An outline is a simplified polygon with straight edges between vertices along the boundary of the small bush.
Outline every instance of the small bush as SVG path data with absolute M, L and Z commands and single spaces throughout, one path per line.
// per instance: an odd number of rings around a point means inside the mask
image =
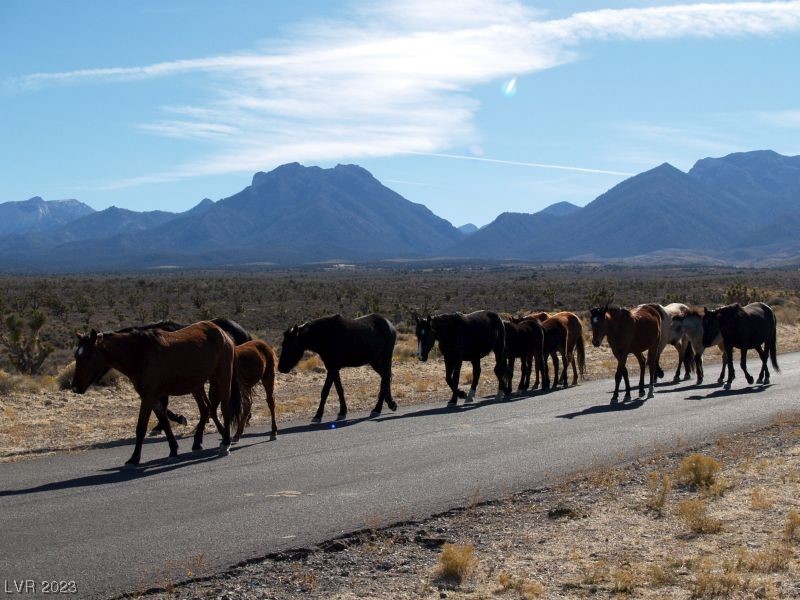
M 770 548 L 764 550 L 751 552 L 743 548 L 738 549 L 737 568 L 746 571 L 760 573 L 770 573 L 785 570 L 792 556 L 792 552 L 788 547 L 781 545 L 781 546 Z
M 774 504 L 772 500 L 761 487 L 755 487 L 751 493 L 751 508 L 754 510 L 766 510 L 771 508 Z
M 638 584 L 638 580 L 635 573 L 630 568 L 618 568 L 613 571 L 611 575 L 611 580 L 614 591 L 620 594 L 628 594 L 634 591 Z
M 713 458 L 699 454 L 694 454 L 683 459 L 676 474 L 677 479 L 681 484 L 690 486 L 696 488 L 708 488 L 712 486 L 721 467 L 720 463 Z
M 678 518 L 686 524 L 690 528 L 692 532 L 697 534 L 716 533 L 720 531 L 721 527 L 721 523 L 719 520 L 709 516 L 705 502 L 701 500 L 693 500 L 689 499 L 683 501 L 678 504 L 677 511 Z
M 299 362 L 298 367 L 299 369 L 304 371 L 323 372 L 326 370 L 323 363 L 318 355 L 315 354 Z
M 56 377 L 56 381 L 60 390 L 70 390 L 75 368 L 75 363 L 73 360 L 61 370 Z M 101 387 L 117 387 L 122 381 L 123 375 L 114 369 L 111 369 L 95 384 Z
M 473 555 L 474 549 L 472 544 L 461 545 L 446 543 L 443 547 L 442 551 L 439 556 L 439 576 L 444 579 L 460 584 L 467 578 L 474 568 L 477 562 Z
M 705 598 L 728 597 L 739 591 L 747 590 L 750 582 L 734 570 L 724 569 L 721 571 L 714 570 L 709 561 L 705 559 L 699 561 L 695 568 L 695 579 L 692 592 L 692 596 L 696 598 Z
M 545 592 L 544 586 L 536 581 L 530 581 L 520 578 L 513 577 L 510 573 L 503 571 L 497 578 L 504 591 L 512 590 L 516 591 L 526 600 L 542 596 Z
M 11 375 L 10 375 L 4 374 L 0 378 L 0 394 L 9 394 L 14 392 L 21 393 L 40 393 L 49 390 L 54 390 L 56 387 L 56 380 L 50 376 Z
M 789 542 L 794 540 L 799 537 L 800 531 L 800 514 L 794 510 L 790 510 L 788 514 L 784 529 L 784 539 Z
M 649 493 L 646 502 L 648 508 L 657 512 L 660 514 L 666 502 L 667 497 L 671 489 L 671 482 L 668 474 L 659 475 L 658 473 L 654 472 L 650 474 L 648 488 L 649 486 Z

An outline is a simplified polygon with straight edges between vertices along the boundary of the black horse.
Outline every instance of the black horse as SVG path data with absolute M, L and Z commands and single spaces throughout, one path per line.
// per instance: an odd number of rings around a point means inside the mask
M 498 398 L 503 392 L 507 397 L 511 392 L 505 357 L 505 330 L 502 319 L 495 313 L 488 311 L 478 311 L 469 314 L 455 313 L 440 315 L 423 319 L 416 318 L 416 336 L 418 340 L 420 360 L 426 361 L 435 341 L 439 341 L 439 348 L 444 358 L 446 371 L 445 378 L 453 393 L 449 404 L 456 404 L 458 397 L 466 398 L 469 403 L 475 395 L 481 373 L 480 360 L 490 352 L 494 352 L 496 364 L 494 370 L 499 383 Z M 462 361 L 471 361 L 473 369 L 471 389 L 468 395 L 459 389 L 460 372 Z
M 251 335 L 243 327 L 233 320 L 225 318 L 215 318 L 211 322 L 218 326 L 230 336 L 236 346 L 240 345 L 253 339 Z M 123 333 L 142 332 L 156 330 L 170 332 L 179 331 L 187 326 L 171 320 L 162 320 L 162 321 L 118 329 L 113 333 Z M 183 425 L 187 425 L 188 421 L 185 416 L 175 413 L 168 409 L 168 397 L 160 398 L 160 403 L 166 414 L 169 419 L 174 422 Z M 164 430 L 159 421 L 151 430 L 150 435 L 156 435 Z M 216 414 L 214 417 L 216 423 Z
M 289 373 L 300 360 L 306 350 L 317 353 L 327 369 L 327 374 L 321 393 L 320 403 L 312 422 L 317 423 L 321 421 L 331 385 L 335 385 L 340 404 L 337 420 L 346 419 L 347 408 L 339 372 L 342 368 L 370 365 L 381 377 L 378 400 L 370 416 L 376 416 L 381 413 L 384 401 L 393 412 L 398 407 L 391 395 L 392 357 L 396 340 L 396 329 L 383 315 L 371 314 L 355 319 L 350 319 L 337 315 L 324 317 L 292 328 L 284 332 L 278 367 L 280 373 Z
M 545 372 L 546 366 L 543 361 L 544 351 L 544 331 L 540 322 L 534 319 L 517 322 L 504 320 L 506 344 L 506 358 L 508 362 L 508 385 L 511 386 L 514 372 L 514 366 L 516 358 L 520 358 L 521 364 L 521 376 L 518 387 L 518 392 L 529 389 L 532 370 L 535 361 L 537 372 Z M 543 391 L 550 387 L 545 384 L 547 377 L 543 376 Z
M 777 361 L 776 351 L 777 325 L 775 315 L 769 306 L 758 301 L 742 307 L 739 302 L 716 309 L 705 309 L 703 317 L 703 346 L 708 347 L 713 345 L 716 337 L 721 334 L 725 350 L 725 360 L 727 361 L 728 375 L 724 388 L 729 390 L 735 375 L 733 365 L 733 349 L 738 347 L 741 351 L 740 365 L 749 385 L 755 381 L 746 368 L 747 349 L 756 349 L 762 362 L 762 367 L 756 383 L 769 384 L 770 374 L 767 364 L 770 359 L 775 371 L 780 371 Z

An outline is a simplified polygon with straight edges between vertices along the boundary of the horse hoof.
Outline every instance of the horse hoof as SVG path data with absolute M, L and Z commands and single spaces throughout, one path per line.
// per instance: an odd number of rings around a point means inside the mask
M 196 445 L 192 447 L 192 452 L 197 453 L 197 452 L 201 452 L 203 450 L 203 446 L 201 445 Z
M 752 376 L 748 376 L 747 375 L 746 380 L 749 385 L 752 385 L 754 382 L 754 380 Z
M 346 420 L 347 416 L 347 413 L 338 413 L 335 420 L 338 421 L 342 421 Z
M 311 419 L 311 423 L 313 424 L 317 424 L 321 423 L 321 417 L 314 417 Z
M 374 411 L 373 409 L 370 414 L 370 418 L 372 418 L 379 417 L 381 413 L 378 411 Z
M 148 435 L 150 437 L 155 437 L 160 435 L 161 433 L 161 431 L 156 429 L 154 429 L 150 431 Z
M 173 463 L 178 462 L 179 458 L 177 454 L 173 455 L 171 453 L 165 460 L 166 463 Z
M 654 394 L 651 390 L 647 396 L 647 399 L 650 399 L 654 398 Z
M 731 388 L 731 383 L 725 383 L 723 386 L 724 389 L 726 390 L 730 390 Z
M 448 401 L 447 406 L 456 406 L 457 404 L 457 400 L 453 399 L 453 400 Z
M 690 378 L 690 374 L 689 375 L 688 373 L 684 376 L 683 381 L 688 381 Z
M 186 417 L 182 415 L 181 415 L 178 421 L 178 424 L 185 426 L 188 425 L 188 421 Z
M 619 400 L 618 396 L 612 396 L 611 400 L 610 401 L 611 404 L 616 404 L 620 401 Z
M 457 393 L 457 397 L 462 398 L 462 399 L 467 397 L 466 392 L 465 392 L 462 390 L 458 390 Z
M 631 394 L 627 393 L 623 398 L 623 402 L 625 402 L 630 401 L 632 397 Z
M 121 467 L 125 470 L 137 470 L 139 467 L 139 463 L 127 462 Z
M 270 436 L 270 441 L 275 441 L 277 439 L 277 435 L 274 433 L 273 432 Z
M 218 452 L 220 456 L 226 456 L 230 455 L 230 448 L 231 447 L 222 445 L 220 447 Z
M 238 436 L 231 439 L 231 445 L 236 444 L 238 443 L 240 438 Z
M 387 405 L 389 409 L 393 411 L 393 412 L 397 410 L 398 406 L 396 402 L 392 401 L 387 401 Z

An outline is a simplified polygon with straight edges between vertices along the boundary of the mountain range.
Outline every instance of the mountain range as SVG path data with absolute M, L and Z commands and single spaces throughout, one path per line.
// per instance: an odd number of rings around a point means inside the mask
M 420 204 L 413 203 L 380 183 L 366 170 L 354 164 L 325 169 L 292 163 L 253 176 L 251 184 L 236 194 L 215 202 L 207 198 L 185 213 L 139 212 L 113 207 L 98 212 L 76 200 L 45 201 L 40 198 L 0 204 L 0 272 L 46 272 L 132 270 L 165 267 L 207 267 L 347 261 L 356 262 L 429 258 L 549 261 L 618 261 L 638 263 L 697 263 L 753 265 L 800 264 L 800 156 L 790 157 L 767 150 L 700 159 L 688 173 L 666 163 L 623 181 L 583 207 L 561 201 L 535 213 L 504 213 L 480 229 L 471 224 L 455 227 Z

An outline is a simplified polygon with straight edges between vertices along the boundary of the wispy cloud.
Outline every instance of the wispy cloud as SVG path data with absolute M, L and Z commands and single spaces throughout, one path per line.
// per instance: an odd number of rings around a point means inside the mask
M 800 128 L 800 109 L 786 109 L 788 110 L 766 111 L 757 112 L 757 118 L 761 121 L 768 123 L 771 125 L 783 128 Z
M 272 40 L 267 51 L 164 62 L 134 67 L 114 67 L 32 74 L 3 83 L 5 88 L 21 91 L 88 82 L 128 82 L 189 74 L 203 78 L 212 92 L 202 104 L 163 107 L 169 118 L 139 125 L 142 130 L 155 135 L 202 140 L 210 146 L 206 157 L 176 165 L 164 171 L 109 184 L 118 188 L 196 176 L 263 169 L 287 160 L 322 161 L 418 153 L 479 160 L 475 157 L 445 154 L 448 149 L 472 143 L 476 136 L 473 121 L 478 105 L 469 92 L 480 84 L 548 69 L 575 60 L 577 47 L 586 40 L 639 40 L 688 37 L 767 35 L 800 30 L 800 1 L 697 4 L 584 12 L 551 21 L 515 0 L 396 0 L 359 8 L 349 18 L 336 23 L 311 23 L 297 29 L 291 40 Z M 601 169 L 483 158 L 484 161 L 598 174 L 625 174 Z
M 479 156 L 461 155 L 455 154 L 428 152 L 411 152 L 408 154 L 414 154 L 435 157 L 465 160 L 475 161 L 498 164 L 536 168 L 569 171 L 585 173 L 610 175 L 619 176 L 631 176 L 635 173 L 601 169 L 562 165 L 497 159 Z

